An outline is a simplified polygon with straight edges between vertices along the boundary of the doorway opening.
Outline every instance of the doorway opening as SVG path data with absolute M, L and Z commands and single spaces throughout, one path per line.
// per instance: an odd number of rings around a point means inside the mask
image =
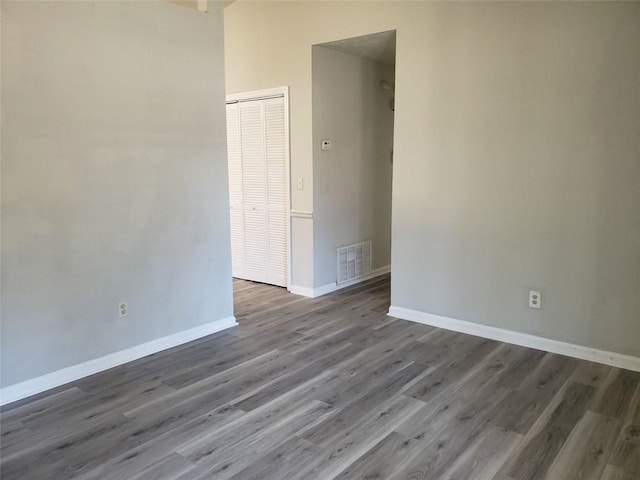
M 379 276 L 389 274 L 391 270 L 391 216 L 395 94 L 396 31 L 386 31 L 372 34 L 314 45 L 312 52 L 312 96 L 314 204 L 314 291 L 320 295 Z

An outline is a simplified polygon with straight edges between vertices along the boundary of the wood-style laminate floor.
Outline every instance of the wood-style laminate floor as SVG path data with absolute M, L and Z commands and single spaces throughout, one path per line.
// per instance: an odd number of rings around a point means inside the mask
M 386 317 L 389 301 L 388 276 L 319 299 L 306 299 L 274 287 L 242 281 L 234 281 L 236 313 L 240 326 L 84 379 L 2 409 L 1 479 L 275 479 L 279 480 L 382 479 L 493 479 L 498 480 L 567 479 L 640 480 L 640 374 Z

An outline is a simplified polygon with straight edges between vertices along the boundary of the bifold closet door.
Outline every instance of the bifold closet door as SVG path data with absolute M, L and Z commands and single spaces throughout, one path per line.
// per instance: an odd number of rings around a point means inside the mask
M 283 286 L 287 286 L 288 228 L 288 192 L 284 98 L 269 99 L 241 102 L 227 106 L 230 203 L 233 276 Z
M 244 213 L 244 261 L 243 278 L 256 281 L 267 282 L 267 239 L 265 151 L 264 118 L 262 101 L 239 102 L 239 116 L 242 176 L 242 188 Z
M 283 286 L 287 286 L 288 243 L 288 219 L 289 215 L 288 204 L 288 185 L 284 99 L 280 97 L 263 101 L 265 125 L 265 153 L 267 186 L 266 191 L 267 225 L 267 283 Z
M 227 104 L 227 142 L 230 210 L 230 228 L 232 263 L 232 273 L 234 277 L 244 278 L 244 223 L 243 206 L 242 183 L 242 168 L 240 152 L 240 137 L 238 104 Z

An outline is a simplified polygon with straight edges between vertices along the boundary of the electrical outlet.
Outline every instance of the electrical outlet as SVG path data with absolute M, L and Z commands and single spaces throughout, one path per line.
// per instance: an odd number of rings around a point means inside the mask
M 541 293 L 538 291 L 530 290 L 529 293 L 529 308 L 540 309 L 542 304 Z
M 128 315 L 128 309 L 127 302 L 120 302 L 119 305 L 119 317 L 122 318 Z

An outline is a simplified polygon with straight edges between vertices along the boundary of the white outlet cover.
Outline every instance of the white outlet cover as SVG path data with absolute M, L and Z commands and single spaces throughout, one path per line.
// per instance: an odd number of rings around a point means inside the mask
M 541 292 L 532 290 L 530 290 L 529 293 L 529 308 L 540 309 L 542 305 L 542 303 Z
M 119 302 L 118 308 L 119 312 L 119 316 L 120 318 L 125 317 L 128 313 L 128 309 L 127 302 Z
M 323 139 L 325 140 L 321 140 L 321 150 L 326 151 L 330 151 L 332 147 L 332 144 L 330 139 Z

